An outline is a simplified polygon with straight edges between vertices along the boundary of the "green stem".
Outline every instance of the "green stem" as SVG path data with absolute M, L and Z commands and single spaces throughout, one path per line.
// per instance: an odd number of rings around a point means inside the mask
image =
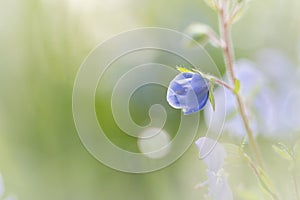
M 225 44 L 223 50 L 224 58 L 226 67 L 228 71 L 229 80 L 234 84 L 236 79 L 234 71 L 234 54 L 232 46 L 230 31 L 230 24 L 228 24 L 227 19 L 227 13 L 225 9 L 220 8 L 219 13 L 220 33 L 223 40 Z M 253 136 L 253 134 L 250 127 L 244 104 L 241 97 L 238 93 L 234 93 L 236 98 L 237 103 L 239 112 L 241 116 L 248 138 L 256 159 L 261 168 L 263 168 L 263 164 L 261 155 L 257 144 Z
M 296 160 L 294 156 L 294 151 L 293 153 L 293 161 L 294 169 L 292 171 L 292 176 L 294 184 L 295 189 L 296 197 L 297 200 L 300 200 L 300 193 L 298 187 L 297 175 L 296 170 L 297 169 L 296 164 L 297 166 Z
M 228 15 L 229 5 L 229 0 L 222 0 L 222 5 L 218 8 L 219 18 L 219 25 L 221 38 L 224 42 L 223 52 L 224 58 L 225 63 L 229 79 L 232 85 L 235 85 L 236 79 L 234 68 L 234 64 L 235 58 L 232 43 L 230 29 L 231 24 L 230 23 L 230 16 Z M 238 92 L 234 92 L 239 112 L 243 122 L 249 141 L 249 143 L 254 154 L 256 160 L 260 168 L 264 170 L 263 160 L 259 148 L 255 139 L 254 138 L 253 133 L 251 129 L 246 111 L 242 98 Z M 271 191 L 270 194 L 273 199 L 279 199 L 275 192 Z M 255 173 L 258 175 L 259 177 L 259 173 Z
M 298 184 L 297 179 L 295 174 L 293 174 L 293 178 L 294 184 L 296 195 L 297 200 L 300 200 L 300 197 L 298 188 Z

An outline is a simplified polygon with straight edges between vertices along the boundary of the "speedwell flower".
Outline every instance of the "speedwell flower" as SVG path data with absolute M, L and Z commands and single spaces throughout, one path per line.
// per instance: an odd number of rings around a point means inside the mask
M 167 96 L 167 100 L 169 104 L 173 107 L 178 109 L 182 109 L 182 110 L 185 115 L 193 113 L 201 110 L 206 105 L 209 95 L 209 90 L 207 81 L 199 74 L 190 72 L 185 72 L 176 76 L 171 82 L 168 89 Z

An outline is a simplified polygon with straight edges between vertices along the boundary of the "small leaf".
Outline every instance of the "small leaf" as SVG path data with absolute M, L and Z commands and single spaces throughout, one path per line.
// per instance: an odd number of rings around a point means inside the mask
M 248 9 L 249 5 L 248 7 L 248 1 L 244 0 L 241 1 L 237 3 L 239 3 L 239 7 L 237 11 L 236 11 L 234 15 L 231 19 L 231 23 L 233 24 L 239 21 Z
M 233 92 L 236 94 L 238 94 L 240 90 L 240 81 L 237 79 L 235 79 Z
M 215 0 L 204 0 L 205 3 L 211 8 L 216 11 L 217 9 L 216 3 Z
M 253 171 L 257 178 L 259 182 L 259 184 L 263 191 L 268 194 L 272 196 L 276 196 L 276 194 L 272 191 L 276 191 L 275 190 L 271 180 L 266 172 L 260 167 L 255 165 L 251 158 L 244 152 L 243 153 L 244 158 L 248 161 L 249 165 L 253 170 Z
M 269 193 L 272 197 L 274 194 L 273 190 L 274 191 L 275 191 L 274 187 L 270 178 L 264 170 L 258 167 L 258 171 L 259 175 L 258 177 L 260 185 L 264 192 L 265 191 L 268 195 Z
M 209 26 L 205 24 L 201 23 L 192 23 L 186 28 L 185 33 L 191 37 L 193 39 L 189 41 L 188 40 L 188 45 L 192 47 L 192 46 L 199 45 L 205 46 L 208 43 L 217 48 L 225 46 L 223 40 L 221 40 L 216 32 Z
M 186 68 L 181 66 L 177 66 L 176 69 L 182 73 L 188 72 L 192 72 L 192 71 Z
M 204 46 L 205 45 L 209 42 L 213 45 L 215 46 L 217 42 L 213 40 L 215 40 L 216 34 L 215 33 L 208 25 L 200 23 L 194 23 L 192 24 L 191 24 L 186 28 L 185 33 L 194 39 L 192 41 L 191 40 L 189 45 L 193 46 L 194 45 L 200 44 Z
M 276 144 L 278 145 L 272 145 L 273 149 L 281 158 L 291 161 L 293 160 L 293 157 L 289 150 L 284 144 L 280 143 Z
M 192 46 L 198 44 L 204 45 L 203 46 L 209 42 L 210 38 L 209 36 L 212 31 L 210 27 L 208 25 L 200 23 L 193 23 L 186 28 L 185 33 L 190 36 L 193 40 L 188 44 Z
M 245 160 L 243 154 L 243 150 L 238 146 L 234 144 L 228 143 L 224 143 L 223 145 L 226 151 L 227 156 L 226 157 L 226 164 L 235 165 L 241 165 L 245 164 Z
M 293 147 L 293 151 L 294 155 L 293 153 L 295 159 L 300 159 L 300 140 L 297 140 L 294 145 Z
M 214 87 L 214 83 L 215 84 L 213 80 L 210 80 L 209 87 L 209 100 L 213 109 L 214 112 L 215 110 L 215 100 L 213 92 Z

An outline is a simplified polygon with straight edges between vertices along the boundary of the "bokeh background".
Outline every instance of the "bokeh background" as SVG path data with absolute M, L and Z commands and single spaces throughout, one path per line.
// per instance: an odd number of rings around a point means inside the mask
M 192 145 L 178 161 L 168 167 L 153 173 L 137 175 L 118 172 L 103 165 L 89 154 L 82 144 L 76 131 L 72 116 L 72 91 L 76 73 L 84 59 L 95 46 L 116 34 L 134 28 L 147 26 L 163 27 L 183 31 L 190 23 L 198 21 L 209 24 L 217 30 L 217 18 L 215 13 L 206 6 L 202 0 L 168 0 L 164 1 L 154 0 L 88 0 L 84 1 L 80 0 L 0 0 L 0 173 L 2 173 L 5 185 L 5 195 L 14 194 L 19 200 L 46 200 L 50 199 L 63 200 L 70 199 L 74 200 L 91 199 L 157 200 L 202 199 L 207 190 L 195 190 L 193 186 L 206 179 L 205 164 L 199 160 L 196 146 Z M 256 59 L 258 52 L 264 49 L 275 49 L 287 58 L 296 70 L 300 65 L 300 27 L 300 0 L 252 0 L 244 16 L 233 28 L 233 37 L 237 58 Z M 276 155 L 271 146 L 279 139 L 270 137 L 259 137 L 258 139 L 272 176 L 278 185 L 285 185 L 278 188 L 284 199 L 296 199 L 287 163 Z M 228 170 L 236 173 L 230 180 L 231 186 L 236 189 L 235 199 L 244 199 L 246 192 L 249 199 L 260 199 L 260 190 L 252 173 L 245 163 Z M 148 123 L 146 114 L 149 102 L 143 103 L 144 94 L 151 94 L 154 102 L 165 97 L 165 88 L 145 88 L 144 92 L 136 94 L 131 111 L 138 124 Z M 206 49 L 214 60 L 220 71 L 225 72 L 221 51 L 208 45 Z M 131 139 L 121 136 L 113 141 L 126 149 L 138 151 Z M 226 134 L 220 140 L 239 144 L 241 140 Z M 173 111 L 170 107 L 169 111 L 174 119 L 178 118 L 180 111 Z M 176 129 L 178 124 L 170 122 L 169 130 Z M 102 110 L 100 105 L 97 112 L 104 115 L 110 110 Z M 105 124 L 112 129 L 116 128 L 112 121 Z M 292 138 L 280 137 L 280 141 L 287 142 Z M 104 103 L 99 99 L 99 104 Z M 103 96 L 103 101 L 107 98 Z

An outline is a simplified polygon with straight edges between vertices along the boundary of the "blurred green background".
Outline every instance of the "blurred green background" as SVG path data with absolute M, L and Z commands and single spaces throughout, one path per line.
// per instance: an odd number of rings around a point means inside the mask
M 153 26 L 163 27 L 183 31 L 189 23 L 199 21 L 217 28 L 217 16 L 200 0 L 168 0 L 164 1 L 154 0 L 85 0 L 0 0 L 0 7 L 0 171 L 4 178 L 7 194 L 14 194 L 21 200 L 64 200 L 69 199 L 76 200 L 89 199 L 158 200 L 201 199 L 206 192 L 193 189 L 194 185 L 206 179 L 205 166 L 198 158 L 198 152 L 194 145 L 176 162 L 169 167 L 153 173 L 140 175 L 128 174 L 113 170 L 103 165 L 91 156 L 81 143 L 74 125 L 72 115 L 72 90 L 76 73 L 84 59 L 93 48 L 113 35 L 136 27 Z M 259 49 L 266 48 L 276 48 L 286 53 L 293 63 L 297 64 L 297 45 L 300 40 L 300 0 L 252 0 L 244 17 L 233 27 L 233 38 L 238 58 L 252 58 Z M 222 71 L 224 67 L 221 52 L 207 45 L 207 50 Z M 269 149 L 273 141 L 261 139 L 260 143 L 269 150 L 263 149 L 263 153 L 268 156 L 269 164 L 277 159 Z M 250 182 L 256 180 L 246 166 L 240 169 L 242 175 L 249 174 Z M 282 161 L 272 173 L 277 174 L 277 169 L 285 171 L 286 167 Z M 163 98 L 163 91 L 156 92 Z M 280 190 L 289 189 L 288 184 Z M 233 186 L 239 182 L 233 180 Z M 252 184 L 253 190 L 259 190 Z M 130 141 L 124 139 L 123 144 Z M 172 124 L 176 128 L 178 124 Z

